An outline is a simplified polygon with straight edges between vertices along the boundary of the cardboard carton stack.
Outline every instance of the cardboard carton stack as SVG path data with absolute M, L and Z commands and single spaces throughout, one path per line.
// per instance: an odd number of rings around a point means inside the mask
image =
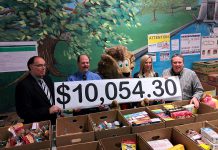
M 217 88 L 218 90 L 218 61 L 200 61 L 198 62 L 194 62 L 193 65 L 193 69 L 196 73 L 200 80 L 200 81 L 213 86 Z M 218 91 L 215 92 L 217 92 L 216 95 L 218 95 Z

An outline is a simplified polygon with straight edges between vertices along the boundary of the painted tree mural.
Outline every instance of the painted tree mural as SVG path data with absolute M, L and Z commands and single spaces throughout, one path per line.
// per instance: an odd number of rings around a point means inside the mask
M 65 55 L 67 55 L 69 59 L 75 58 L 79 54 L 83 52 L 89 52 L 89 46 L 91 42 L 95 42 L 99 46 L 103 47 L 108 47 L 114 44 L 126 44 L 132 41 L 128 36 L 114 32 L 114 27 L 125 24 L 130 27 L 141 25 L 136 23 L 135 16 L 138 10 L 136 8 L 137 0 L 73 0 L 75 1 L 67 0 L 0 0 L 0 41 L 32 41 L 30 40 L 38 41 L 39 45 L 38 50 L 40 56 L 44 57 L 48 65 L 49 71 L 54 75 L 62 75 L 54 66 L 55 62 L 54 53 L 56 44 L 60 41 L 67 41 L 69 48 L 68 50 L 63 50 Z M 66 4 L 74 2 L 74 7 L 70 7 Z
M 152 11 L 153 15 L 153 17 L 152 21 L 156 21 L 157 19 L 156 15 L 157 11 L 162 10 L 163 10 L 164 6 L 165 6 L 166 0 L 160 0 L 162 1 L 158 0 L 142 0 L 142 2 L 144 9 L 148 9 Z
M 197 0 L 160 0 L 162 1 L 158 0 L 141 0 L 143 4 L 143 9 L 146 9 L 151 11 L 153 15 L 153 17 L 152 21 L 156 21 L 158 20 L 157 15 L 158 10 L 160 13 L 160 11 L 164 12 L 168 12 L 172 15 L 174 15 L 174 11 L 177 10 L 183 10 L 183 12 L 186 8 L 187 7 L 191 7 L 193 10 L 192 6 L 196 7 L 197 3 Z
M 177 10 L 188 10 L 192 13 L 191 9 L 192 10 L 197 8 L 195 7 L 199 5 L 197 5 L 197 0 L 168 0 L 167 4 L 166 2 L 166 8 L 167 6 L 168 10 L 170 10 L 171 15 L 174 15 L 174 11 Z

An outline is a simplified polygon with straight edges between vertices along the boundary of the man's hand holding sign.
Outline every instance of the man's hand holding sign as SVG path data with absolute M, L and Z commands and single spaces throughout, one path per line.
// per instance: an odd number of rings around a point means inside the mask
M 179 81 L 178 77 L 170 77 L 167 79 L 159 77 L 155 78 L 125 79 L 100 80 L 81 81 L 69 82 L 55 82 L 55 104 L 64 109 L 85 108 L 89 108 L 101 105 L 102 104 L 111 104 L 112 101 L 116 99 L 120 103 L 136 102 L 140 101 L 145 98 L 152 99 L 160 99 L 181 100 L 181 90 Z

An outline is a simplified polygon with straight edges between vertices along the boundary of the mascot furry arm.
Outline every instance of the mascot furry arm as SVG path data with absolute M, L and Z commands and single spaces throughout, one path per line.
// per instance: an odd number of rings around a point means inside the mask
M 104 54 L 102 54 L 101 59 L 98 64 L 98 71 L 102 78 L 106 79 L 110 79 L 127 78 L 131 78 L 133 67 L 134 69 L 134 63 L 135 59 L 134 55 L 130 52 L 129 52 L 127 48 L 121 45 L 117 46 L 115 46 L 111 48 L 108 48 L 106 49 Z

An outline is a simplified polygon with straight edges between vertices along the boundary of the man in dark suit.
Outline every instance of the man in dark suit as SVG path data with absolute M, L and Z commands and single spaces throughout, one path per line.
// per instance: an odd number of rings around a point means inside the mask
M 47 120 L 51 120 L 51 124 L 55 124 L 57 115 L 61 110 L 58 106 L 54 105 L 54 86 L 52 80 L 47 76 L 46 75 L 46 67 L 45 60 L 42 58 L 38 56 L 33 56 L 28 60 L 27 65 L 27 66 L 29 70 L 29 74 L 21 81 L 17 84 L 16 89 L 15 95 L 16 109 L 18 115 L 23 119 L 24 119 L 24 123 L 29 123 Z

